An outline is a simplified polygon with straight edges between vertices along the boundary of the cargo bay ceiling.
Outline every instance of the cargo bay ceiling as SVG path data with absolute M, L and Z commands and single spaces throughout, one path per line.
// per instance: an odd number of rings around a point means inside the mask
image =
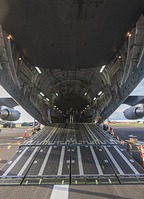
M 144 20 L 143 16 L 144 8 L 144 0 L 138 0 L 52 0 L 2 0 L 0 3 L 0 12 L 1 34 L 0 61 L 1 77 L 0 82 L 11 95 L 31 114 L 37 119 L 43 123 L 47 121 L 45 110 L 50 107 L 53 119 L 54 120 L 62 115 L 72 112 L 78 115 L 85 114 L 85 121 L 105 119 L 122 103 L 143 77 L 143 67 L 142 60 L 143 56 Z M 35 67 L 40 68 L 39 72 Z

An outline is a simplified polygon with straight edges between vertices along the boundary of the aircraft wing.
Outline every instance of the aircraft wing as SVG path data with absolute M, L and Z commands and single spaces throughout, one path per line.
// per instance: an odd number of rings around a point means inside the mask
M 134 106 L 138 104 L 144 104 L 144 96 L 130 96 L 122 103 L 124 104 L 131 105 L 129 106 Z
M 18 103 L 12 98 L 0 98 L 0 106 L 6 106 L 10 108 L 12 108 L 18 105 Z

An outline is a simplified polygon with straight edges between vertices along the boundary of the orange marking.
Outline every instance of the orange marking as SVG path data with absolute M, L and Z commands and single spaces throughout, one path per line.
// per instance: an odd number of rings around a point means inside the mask
M 22 144 L 18 141 L 17 144 L 18 145 Z

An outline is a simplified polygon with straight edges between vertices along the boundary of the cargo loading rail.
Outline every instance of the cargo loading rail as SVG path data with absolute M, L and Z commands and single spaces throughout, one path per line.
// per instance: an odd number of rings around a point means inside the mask
M 33 136 L 22 144 L 16 153 L 4 166 L 0 171 L 0 185 L 30 185 L 59 184 L 117 184 L 144 183 L 144 169 L 128 154 L 120 143 L 109 135 L 102 131 L 93 124 L 57 124 L 52 127 L 46 127 L 36 135 Z

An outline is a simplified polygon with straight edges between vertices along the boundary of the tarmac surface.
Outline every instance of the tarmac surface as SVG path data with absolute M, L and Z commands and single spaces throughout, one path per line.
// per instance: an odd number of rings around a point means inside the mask
M 14 155 L 20 144 L 21 143 L 24 141 L 24 138 L 23 138 L 25 130 L 27 129 L 25 128 L 15 128 L 9 129 L 11 128 L 4 128 L 6 129 L 2 129 L 0 133 L 0 161 L 1 159 L 0 164 L 0 168 Z M 30 134 L 30 129 L 28 132 L 29 136 Z
M 80 184 L 68 185 L 67 184 L 63 185 L 62 184 L 58 185 L 50 185 L 46 184 L 40 185 L 33 185 L 29 184 L 29 186 L 0 186 L 0 199 L 9 198 L 15 199 L 23 197 L 27 199 L 32 198 L 36 199 L 41 198 L 51 198 L 49 199 L 58 198 L 63 198 L 61 199 L 70 198 L 68 199 L 75 198 L 81 198 L 85 199 L 90 198 L 120 198 L 124 199 L 133 198 L 144 198 L 143 193 L 143 184 L 130 184 L 126 185 L 118 184 L 113 184 L 107 185 L 109 184 L 97 185 L 98 184 L 91 185 L 87 184 L 87 185 Z M 18 142 L 22 142 L 23 140 L 24 129 L 14 129 L 12 130 L 3 130 L 0 134 L 0 138 L 1 152 L 0 152 L 2 160 L 1 161 L 1 167 L 7 162 L 14 153 L 18 150 L 19 144 Z M 78 147 L 77 145 L 77 150 L 73 151 L 73 158 L 76 157 L 75 153 L 77 154 L 81 151 L 82 165 L 85 171 L 89 170 L 89 165 L 93 165 L 91 171 L 96 170 L 94 166 L 94 160 L 91 149 L 93 145 L 86 147 L 82 146 Z M 64 154 L 64 145 L 63 145 L 60 152 L 55 148 L 50 149 L 58 151 L 54 154 L 59 155 L 59 160 L 63 151 Z M 121 134 L 125 136 L 123 128 L 118 128 L 117 134 Z M 73 168 L 74 173 L 75 171 L 76 173 L 80 164 Z M 50 148 L 51 146 L 43 146 L 47 148 L 43 155 L 48 153 L 48 147 Z M 67 137 L 62 134 L 63 139 L 65 142 Z M 143 134 L 139 132 L 140 128 L 135 128 L 135 133 L 138 129 L 138 133 Z M 131 129 L 126 128 L 127 132 L 129 131 L 131 134 Z M 78 142 L 82 141 L 78 134 L 79 139 L 77 139 Z M 64 157 L 63 161 L 65 166 L 65 160 L 68 159 Z M 38 146 L 30 150 L 35 151 Z M 33 169 L 29 169 L 29 173 L 33 172 Z M 41 156 L 37 156 L 37 158 L 39 161 Z M 112 153 L 113 150 L 109 149 L 108 151 Z M 51 135 L 51 141 L 53 139 Z M 95 153 L 97 156 L 96 150 Z M 90 160 L 93 159 L 93 162 Z M 59 164 L 56 166 L 59 167 Z M 53 173 L 56 170 L 54 169 Z M 91 141 L 89 138 L 89 142 Z M 66 170 L 66 168 L 63 169 Z M 115 131 L 116 133 L 116 128 Z M 59 138 L 60 139 L 61 135 Z

